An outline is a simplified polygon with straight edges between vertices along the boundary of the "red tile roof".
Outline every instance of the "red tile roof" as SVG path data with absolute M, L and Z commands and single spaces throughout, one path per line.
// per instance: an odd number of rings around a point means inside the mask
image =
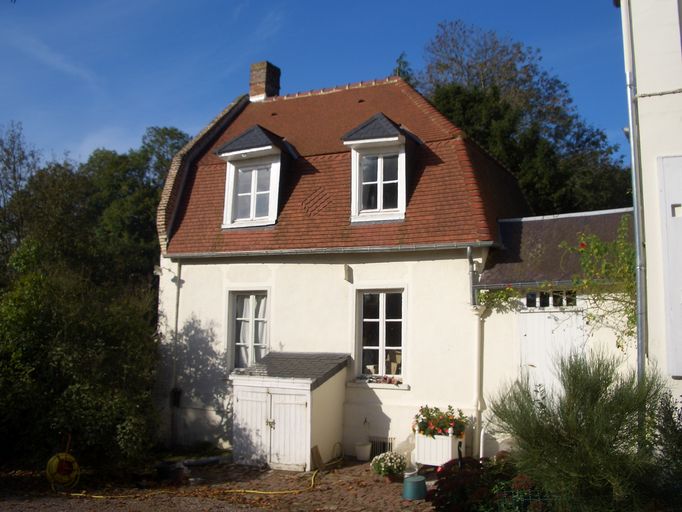
M 171 204 L 162 200 L 159 211 L 159 230 L 164 252 L 176 256 L 186 255 L 331 250 L 361 250 L 367 247 L 393 249 L 400 248 L 461 245 L 493 242 L 497 237 L 497 218 L 526 214 L 527 207 L 514 178 L 436 110 L 432 105 L 400 78 L 393 78 L 314 92 L 271 98 L 261 102 L 249 103 L 235 115 L 228 109 L 224 115 L 234 117 L 204 136 L 202 149 L 191 159 L 185 158 L 169 178 L 163 196 L 183 198 Z M 408 201 L 404 220 L 369 224 L 350 224 L 351 165 L 350 150 L 340 141 L 343 135 L 380 111 L 424 142 L 416 147 L 413 164 L 408 167 Z M 215 149 L 257 124 L 286 139 L 302 155 L 282 172 L 283 185 L 277 223 L 272 226 L 221 230 L 225 190 L 226 164 L 213 153 Z M 167 247 L 163 237 L 169 232 Z M 214 123 L 221 124 L 221 116 Z

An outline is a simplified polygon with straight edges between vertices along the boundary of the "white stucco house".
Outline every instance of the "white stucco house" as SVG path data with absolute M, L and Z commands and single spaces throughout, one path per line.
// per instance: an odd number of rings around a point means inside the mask
M 679 263 L 682 257 L 682 129 L 682 7 L 678 0 L 623 0 L 614 2 L 621 10 L 625 55 L 625 68 L 630 102 L 631 140 L 634 167 L 638 168 L 641 179 L 643 226 L 642 240 L 645 247 L 647 340 L 647 354 L 670 378 L 669 383 L 676 395 L 682 394 L 682 298 L 682 275 L 679 271 Z
M 162 196 L 157 221 L 161 245 L 159 310 L 164 338 L 159 396 L 165 433 L 173 442 L 190 443 L 201 440 L 241 444 L 281 467 L 310 468 L 310 451 L 315 445 L 325 461 L 338 452 L 353 453 L 355 443 L 369 439 L 380 449 L 390 448 L 410 454 L 413 448 L 412 419 L 422 404 L 460 408 L 473 419 L 468 452 L 492 454 L 499 448 L 496 439 L 480 435 L 485 398 L 524 367 L 547 368 L 551 347 L 584 342 L 580 299 L 569 290 L 576 263 L 558 253 L 558 244 L 585 229 L 612 235 L 624 211 L 532 218 L 514 177 L 403 80 L 396 77 L 279 97 L 280 70 L 266 61 L 251 67 L 250 93 L 235 100 L 174 158 Z M 519 284 L 530 288 L 538 283 L 538 293 L 529 293 L 521 312 L 489 317 L 475 303 L 477 289 Z

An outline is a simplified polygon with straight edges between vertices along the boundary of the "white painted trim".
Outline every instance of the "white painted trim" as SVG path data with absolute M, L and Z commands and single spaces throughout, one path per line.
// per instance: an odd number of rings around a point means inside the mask
M 388 145 L 404 144 L 405 140 L 404 136 L 400 135 L 400 136 L 381 138 L 350 141 L 346 141 L 342 144 L 353 148 L 357 146 L 361 147 L 374 146 L 378 147 Z
M 515 218 L 499 219 L 498 222 L 519 222 L 549 220 L 565 218 L 583 217 L 590 216 L 604 215 L 620 213 L 627 213 L 633 211 L 633 207 L 627 207 L 625 208 L 580 212 L 571 213 L 529 217 L 519 217 Z
M 254 159 L 246 159 L 236 164 L 232 160 L 228 160 L 227 164 L 224 208 L 222 228 L 227 229 L 271 225 L 275 223 L 277 219 L 279 189 L 281 162 L 281 155 L 279 151 L 276 154 Z M 237 171 L 242 168 L 253 168 L 265 165 L 270 165 L 270 184 L 269 195 L 268 216 L 249 219 L 242 219 L 238 220 L 234 219 L 234 214 L 236 190 L 235 191 Z
M 279 149 L 271 145 L 247 149 L 217 154 L 218 157 L 227 161 L 251 158 L 255 158 L 278 154 L 282 153 Z

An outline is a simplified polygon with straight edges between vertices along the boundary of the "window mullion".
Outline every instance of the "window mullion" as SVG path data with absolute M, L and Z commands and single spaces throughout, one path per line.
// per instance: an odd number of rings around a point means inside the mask
M 385 360 L 385 329 L 386 325 L 385 304 L 386 294 L 382 292 L 379 295 L 379 345 L 378 349 L 379 355 L 379 375 L 386 375 Z
M 377 210 L 379 211 L 383 210 L 383 155 L 377 155 Z
M 249 310 L 250 321 L 249 338 L 248 342 L 249 366 L 255 363 L 255 352 L 254 348 L 255 332 L 255 319 L 256 297 L 253 293 L 250 297 L 250 312 Z
M 258 169 L 254 168 L 251 173 L 251 187 L 250 194 L 251 198 L 250 205 L 250 218 L 255 220 L 256 206 L 256 198 L 257 194 L 256 194 L 258 178 Z

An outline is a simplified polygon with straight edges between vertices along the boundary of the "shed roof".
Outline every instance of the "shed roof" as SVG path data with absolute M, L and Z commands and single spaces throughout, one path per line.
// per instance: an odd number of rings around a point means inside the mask
M 511 285 L 526 286 L 542 283 L 570 283 L 580 271 L 579 257 L 575 254 L 567 251 L 561 247 L 564 242 L 570 245 L 577 245 L 580 233 L 593 234 L 605 241 L 612 241 L 616 238 L 621 219 L 625 216 L 632 216 L 632 207 L 613 210 L 608 210 L 549 216 L 506 219 L 499 221 L 499 227 L 503 248 L 491 251 L 477 286 L 481 288 L 493 288 Z
M 247 376 L 296 379 L 311 379 L 311 389 L 318 387 L 346 366 L 350 358 L 349 354 L 337 353 L 282 352 L 269 352 L 258 364 L 245 368 L 234 369 L 234 375 Z

